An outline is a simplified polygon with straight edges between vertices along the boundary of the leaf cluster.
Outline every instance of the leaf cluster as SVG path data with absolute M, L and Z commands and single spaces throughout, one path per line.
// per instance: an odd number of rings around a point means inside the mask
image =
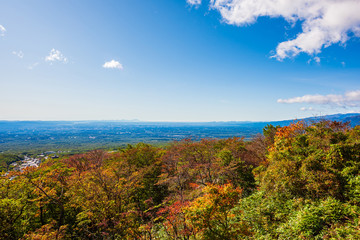
M 241 138 L 191 140 L 187 139 L 162 147 L 157 147 L 142 143 L 130 145 L 118 152 L 107 152 L 100 150 L 46 161 L 37 168 L 28 168 L 21 172 L 14 172 L 0 176 L 0 239 L 189 239 L 360 239 L 360 127 L 351 128 L 345 123 L 322 121 L 309 124 L 300 121 L 284 127 L 268 125 L 264 130 L 264 135 L 259 135 L 249 142 Z

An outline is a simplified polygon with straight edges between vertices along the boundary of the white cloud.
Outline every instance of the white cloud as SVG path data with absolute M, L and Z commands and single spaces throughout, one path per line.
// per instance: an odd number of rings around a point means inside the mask
M 203 0 L 187 0 L 188 4 L 193 5 L 200 5 L 202 1 Z
M 316 64 L 320 64 L 321 60 L 320 57 L 316 56 L 314 57 L 309 59 L 307 62 L 309 65 L 313 60 Z
M 123 69 L 123 65 L 119 62 L 114 60 L 110 60 L 112 61 L 105 62 L 103 65 L 104 68 L 117 69 L 123 70 L 121 69 Z
M 311 107 L 303 107 L 299 109 L 302 111 L 311 111 L 315 110 Z
M 14 51 L 11 53 L 22 59 L 24 56 L 23 52 L 21 51 L 15 52 L 17 51 Z
M 360 111 L 358 110 L 349 110 L 344 113 L 360 113 Z
M 359 106 L 360 102 L 360 90 L 356 90 L 354 91 L 350 91 L 342 95 L 328 94 L 330 95 L 305 95 L 300 97 L 296 97 L 287 99 L 278 99 L 277 102 L 280 103 L 286 103 L 290 104 L 295 103 L 300 103 L 321 104 L 333 105 L 342 106 L 348 106 L 352 107 Z
M 6 31 L 5 27 L 2 25 L 0 25 L 0 36 L 4 36 Z
M 218 10 L 226 23 L 241 26 L 255 23 L 258 17 L 283 18 L 294 25 L 299 21 L 302 27 L 302 31 L 293 39 L 279 43 L 276 48 L 276 52 L 272 57 L 281 60 L 286 58 L 295 56 L 302 52 L 312 55 L 320 53 L 323 48 L 335 44 L 345 44 L 349 37 L 350 32 L 356 37 L 360 37 L 360 0 L 210 0 L 211 7 Z
M 49 62 L 53 62 L 57 61 L 67 63 L 68 60 L 67 59 L 59 50 L 52 49 L 49 54 L 49 55 L 45 57 L 45 61 Z

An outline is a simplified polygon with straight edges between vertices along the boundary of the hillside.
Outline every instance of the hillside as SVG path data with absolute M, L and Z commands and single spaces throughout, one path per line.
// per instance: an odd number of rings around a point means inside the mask
M 349 128 L 345 123 L 322 121 L 308 125 L 301 122 L 278 128 L 267 126 L 263 134 L 248 142 L 236 137 L 224 139 L 204 139 L 200 141 L 185 140 L 170 144 L 162 148 L 142 143 L 131 145 L 119 152 L 105 152 L 100 150 L 58 159 L 49 159 L 36 168 L 28 168 L 21 172 L 11 172 L 0 177 L 0 239 L 141 239 L 145 240 L 198 239 L 214 240 L 229 239 L 357 239 L 360 235 L 360 127 Z

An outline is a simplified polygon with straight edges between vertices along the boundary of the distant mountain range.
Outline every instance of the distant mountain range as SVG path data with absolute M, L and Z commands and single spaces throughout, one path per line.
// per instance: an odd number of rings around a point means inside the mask
M 303 120 L 307 122 L 310 122 L 324 120 L 336 121 L 343 122 L 349 122 L 352 127 L 360 124 L 360 113 L 350 113 L 346 114 L 337 114 L 321 116 L 316 117 L 312 117 L 301 119 L 298 120 Z M 284 120 L 286 121 L 282 121 L 278 122 L 281 126 L 290 124 L 290 123 L 294 121 L 295 120 Z M 269 122 L 273 124 L 277 122 Z

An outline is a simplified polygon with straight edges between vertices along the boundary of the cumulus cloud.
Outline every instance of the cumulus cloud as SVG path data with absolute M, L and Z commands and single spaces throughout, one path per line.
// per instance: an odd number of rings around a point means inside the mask
M 294 25 L 296 22 L 300 22 L 303 30 L 293 39 L 279 43 L 276 48 L 276 52 L 272 57 L 281 60 L 289 57 L 293 57 L 302 52 L 312 55 L 320 53 L 323 48 L 335 44 L 345 44 L 351 34 L 356 37 L 360 37 L 360 0 L 210 0 L 210 4 L 211 8 L 218 10 L 226 23 L 241 26 L 255 23 L 258 17 L 283 18 Z M 188 0 L 189 3 L 194 2 L 202 2 L 194 0 Z
M 203 0 L 187 0 L 188 3 L 192 5 L 200 5 L 202 1 Z
M 321 63 L 319 62 L 321 61 L 319 57 L 314 57 L 314 61 L 317 63 Z
M 327 95 L 305 95 L 300 97 L 296 97 L 287 99 L 278 99 L 277 102 L 280 103 L 286 103 L 290 104 L 295 103 L 300 103 L 321 104 L 333 105 L 342 106 L 348 106 L 352 107 L 359 106 L 360 102 L 360 90 L 356 90 L 354 91 L 350 91 L 342 95 L 331 94 Z
M 24 56 L 23 52 L 21 51 L 15 52 L 17 51 L 14 51 L 11 53 L 22 59 Z
M 319 65 L 321 61 L 321 59 L 317 56 L 314 57 L 309 59 L 307 62 L 309 64 L 314 61 L 315 63 Z
M 122 70 L 123 69 L 123 65 L 119 62 L 114 60 L 110 60 L 112 61 L 105 62 L 103 65 L 104 68 L 114 69 L 118 69 Z
M 0 36 L 4 36 L 6 31 L 5 27 L 2 25 L 0 25 Z
M 66 57 L 58 50 L 54 49 L 52 49 L 49 54 L 49 55 L 45 57 L 45 61 L 50 62 L 54 62 L 58 61 L 60 62 L 67 63 L 68 61 Z

